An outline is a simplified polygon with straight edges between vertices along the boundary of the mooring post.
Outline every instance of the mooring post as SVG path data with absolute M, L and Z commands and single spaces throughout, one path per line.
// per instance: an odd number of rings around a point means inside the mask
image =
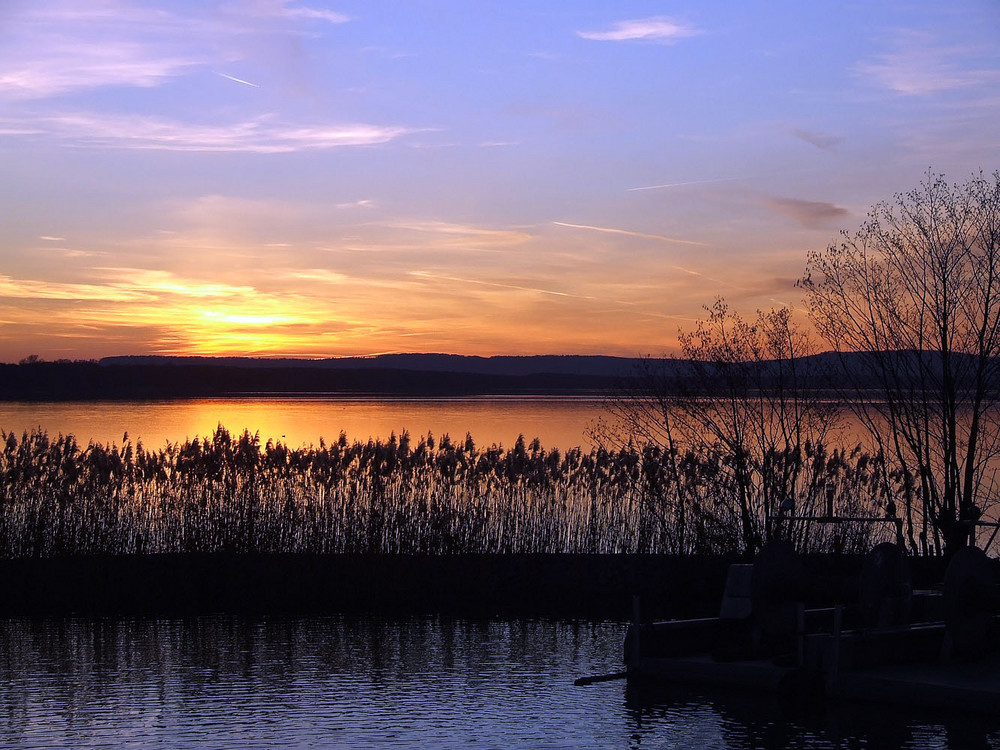
M 834 610 L 833 638 L 832 651 L 829 668 L 827 675 L 827 687 L 832 688 L 835 684 L 838 678 L 839 673 L 840 653 L 843 613 L 843 605 L 837 604 Z
M 640 645 L 640 629 L 641 625 L 640 598 L 637 594 L 632 596 L 632 623 L 634 636 L 631 645 L 631 668 L 637 671 L 641 652 Z
M 799 602 L 796 607 L 797 611 L 797 664 L 800 668 L 805 666 L 805 607 L 803 603 Z

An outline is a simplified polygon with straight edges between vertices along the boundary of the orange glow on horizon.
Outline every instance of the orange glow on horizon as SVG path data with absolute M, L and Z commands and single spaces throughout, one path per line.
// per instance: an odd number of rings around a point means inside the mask
M 678 330 L 690 328 L 719 290 L 726 264 L 703 247 L 678 249 L 635 233 L 611 233 L 549 225 L 514 230 L 428 221 L 366 225 L 344 240 L 264 247 L 220 231 L 161 234 L 145 242 L 153 248 L 147 255 L 123 256 L 112 267 L 93 264 L 103 251 L 99 247 L 70 261 L 53 255 L 31 275 L 0 277 L 0 359 L 14 361 L 33 353 L 47 359 L 82 359 L 134 354 L 327 358 L 390 352 L 449 353 L 486 356 L 552 354 L 661 355 L 676 350 Z M 724 285 L 724 292 L 750 308 L 767 307 L 790 290 L 764 269 Z M 257 206 L 224 205 L 225 211 L 260 211 Z M 219 210 L 219 200 L 199 207 Z

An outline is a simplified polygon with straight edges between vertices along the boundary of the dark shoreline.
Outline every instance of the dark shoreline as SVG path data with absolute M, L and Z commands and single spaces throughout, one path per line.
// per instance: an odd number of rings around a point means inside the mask
M 342 369 L 301 366 L 281 366 L 257 368 L 211 363 L 180 366 L 164 364 L 126 364 L 104 365 L 94 362 L 39 362 L 21 365 L 0 364 L 0 401 L 25 401 L 29 402 L 167 400 L 198 398 L 237 398 L 259 393 L 279 394 L 289 398 L 319 394 L 415 397 L 479 396 L 496 394 L 532 396 L 545 395 L 588 395 L 603 394 L 619 386 L 621 378 L 601 373 L 534 372 L 523 374 L 405 370 L 373 367 Z
M 729 564 L 746 561 L 736 556 L 526 554 L 522 555 L 271 555 L 218 553 L 212 554 L 39 558 L 0 561 L 0 616 L 78 615 L 181 616 L 215 613 L 258 614 L 316 614 L 340 612 L 373 612 L 385 614 L 448 614 L 460 616 L 508 616 L 629 619 L 633 595 L 640 595 L 645 617 L 660 619 L 716 615 Z M 801 558 L 811 584 L 808 606 L 855 600 L 862 555 L 806 555 Z M 944 578 L 943 558 L 910 558 L 914 587 L 930 587 Z
M 402 354 L 317 360 L 282 358 L 131 356 L 111 357 L 98 361 L 47 361 L 29 358 L 18 364 L 0 363 L 0 401 L 19 401 L 164 400 L 198 398 L 238 398 L 261 392 L 289 396 L 320 394 L 419 397 L 591 395 L 643 393 L 652 385 L 667 385 L 678 394 L 687 392 L 692 378 L 699 381 L 695 393 L 726 392 L 723 381 L 703 382 L 707 374 L 693 369 L 687 360 L 565 355 L 474 357 L 456 355 Z M 866 371 L 863 354 L 840 356 L 830 352 L 801 358 L 797 387 L 820 398 L 838 396 L 845 366 L 858 387 L 881 388 L 877 382 L 859 382 Z M 772 362 L 754 364 L 757 387 L 766 388 L 780 382 Z

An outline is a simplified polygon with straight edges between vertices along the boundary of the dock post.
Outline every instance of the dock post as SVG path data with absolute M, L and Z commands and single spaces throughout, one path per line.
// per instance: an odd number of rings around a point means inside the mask
M 640 613 L 640 598 L 637 594 L 632 596 L 632 623 L 634 635 L 631 644 L 632 653 L 631 654 L 631 663 L 637 671 L 641 653 L 640 642 L 640 630 L 641 624 Z
M 800 601 L 796 606 L 797 612 L 797 666 L 801 668 L 805 666 L 805 605 Z
M 829 668 L 827 675 L 827 689 L 832 689 L 835 685 L 839 675 L 840 653 L 843 613 L 843 605 L 837 604 L 834 610 L 833 638 L 831 658 Z

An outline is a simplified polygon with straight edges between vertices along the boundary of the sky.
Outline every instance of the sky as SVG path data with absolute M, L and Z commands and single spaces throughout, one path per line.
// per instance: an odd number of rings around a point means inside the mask
M 486 0 L 129 2 L 125 0 L 3 0 L 0 9 L 0 361 L 162 354 L 330 357 L 391 352 L 660 355 L 721 295 L 739 313 L 803 303 L 797 288 L 808 250 L 822 249 L 859 225 L 873 204 L 916 187 L 930 170 L 956 182 L 1000 168 L 1000 4 L 994 0 L 942 2 L 617 2 Z

